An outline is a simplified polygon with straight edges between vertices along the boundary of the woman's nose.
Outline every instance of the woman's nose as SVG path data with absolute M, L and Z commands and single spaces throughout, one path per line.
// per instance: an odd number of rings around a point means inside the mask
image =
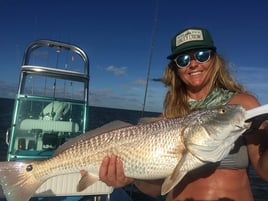
M 190 59 L 190 63 L 189 67 L 196 67 L 198 64 L 198 62 L 193 58 Z

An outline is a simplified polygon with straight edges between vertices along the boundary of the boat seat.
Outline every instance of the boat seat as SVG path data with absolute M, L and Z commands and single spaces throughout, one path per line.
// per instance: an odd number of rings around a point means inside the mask
M 77 132 L 79 131 L 79 127 L 77 123 L 69 121 L 55 121 L 49 120 L 31 119 L 25 119 L 21 122 L 20 127 L 20 129 L 23 130 L 29 130 L 29 131 L 33 129 L 41 129 L 44 133 L 45 131 L 64 132 Z
M 40 114 L 40 119 L 45 120 L 62 120 L 62 119 L 69 111 L 71 106 L 70 103 L 57 101 L 53 101 L 47 105 L 42 111 Z

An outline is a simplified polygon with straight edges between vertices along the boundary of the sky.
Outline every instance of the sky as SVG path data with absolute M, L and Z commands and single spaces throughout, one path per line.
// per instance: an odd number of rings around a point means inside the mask
M 151 81 L 155 78 L 161 78 L 168 62 L 166 58 L 170 53 L 170 40 L 177 32 L 188 27 L 199 26 L 207 28 L 213 37 L 218 53 L 224 56 L 230 63 L 230 70 L 235 78 L 260 100 L 261 104 L 268 104 L 268 67 L 267 63 L 268 53 L 267 47 L 268 43 L 268 1 L 264 0 L 204 0 L 200 1 L 194 0 L 98 0 L 6 0 L 0 0 L 0 37 L 1 50 L 0 57 L 1 64 L 0 83 L 0 97 L 9 98 L 14 98 L 17 91 L 20 69 L 24 50 L 30 42 L 40 39 L 51 39 L 76 44 L 86 52 L 89 58 L 90 62 L 89 105 L 95 106 L 137 110 L 143 110 L 147 77 L 149 81 L 146 96 L 145 111 L 161 112 L 163 108 L 163 100 L 167 89 L 161 82 Z

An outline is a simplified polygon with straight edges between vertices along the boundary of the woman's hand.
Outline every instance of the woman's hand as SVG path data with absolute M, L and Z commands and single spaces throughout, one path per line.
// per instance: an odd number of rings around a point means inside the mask
M 113 186 L 111 187 L 117 188 L 125 186 L 133 182 L 135 180 L 134 179 L 126 177 L 124 173 L 123 164 L 121 160 L 116 157 L 117 156 L 112 155 L 111 157 L 106 156 L 103 160 L 99 170 L 99 174 L 100 180 L 107 184 L 109 186 Z

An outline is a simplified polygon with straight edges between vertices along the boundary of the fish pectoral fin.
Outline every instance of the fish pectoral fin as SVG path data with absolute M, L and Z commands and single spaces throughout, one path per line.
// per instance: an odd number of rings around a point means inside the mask
M 184 152 L 181 159 L 175 168 L 170 176 L 166 178 L 162 185 L 161 194 L 164 195 L 166 194 L 174 188 L 183 178 L 188 172 L 203 165 L 204 165 L 204 163 L 190 153 L 188 152 Z
M 90 174 L 88 171 L 84 170 L 80 170 L 81 178 L 77 186 L 77 192 L 80 192 L 84 190 L 89 186 L 95 183 L 99 180 L 99 177 L 98 176 L 94 174 Z
M 185 175 L 187 172 L 182 170 L 182 167 L 181 162 L 179 162 L 170 176 L 167 177 L 164 181 L 162 185 L 161 194 L 161 195 L 165 195 L 166 194 L 174 188 L 181 180 Z

